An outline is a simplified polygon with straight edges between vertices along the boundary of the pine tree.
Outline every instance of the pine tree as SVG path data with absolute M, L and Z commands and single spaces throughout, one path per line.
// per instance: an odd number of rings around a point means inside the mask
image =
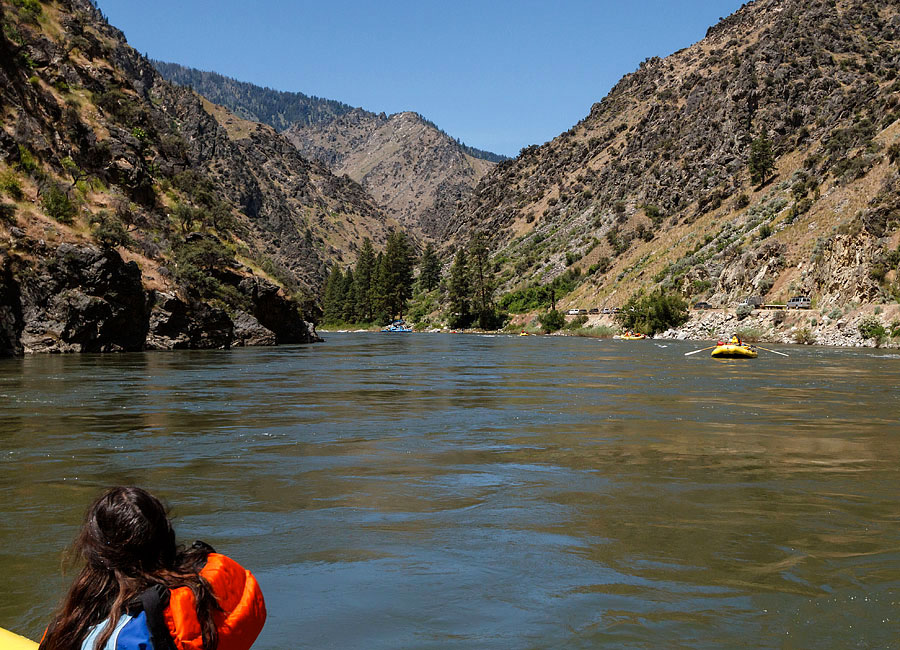
M 323 300 L 323 321 L 331 324 L 340 322 L 343 312 L 344 296 L 343 298 L 344 277 L 339 267 L 335 264 L 326 282 Z
M 472 299 L 479 322 L 479 326 L 487 330 L 495 319 L 493 317 L 493 280 L 491 271 L 487 241 L 483 233 L 477 232 L 472 235 L 469 245 L 469 257 L 468 261 L 471 277 Z
M 389 281 L 386 269 L 385 256 L 383 252 L 379 252 L 376 257 L 375 270 L 372 286 L 373 286 L 372 294 L 374 319 L 378 322 L 384 324 L 388 323 L 392 318 L 388 304 L 388 300 L 387 295 L 389 291 L 388 285 Z
M 470 298 L 471 286 L 469 280 L 469 272 L 465 249 L 461 247 L 457 250 L 450 273 L 448 296 L 450 316 L 448 320 L 451 327 L 464 327 L 471 323 L 471 315 Z
M 424 249 L 419 266 L 420 270 L 419 281 L 420 286 L 423 291 L 431 291 L 439 285 L 441 276 L 440 262 L 436 254 L 433 244 L 429 242 Z
M 357 262 L 354 278 L 355 282 L 356 314 L 360 321 L 370 322 L 374 319 L 375 305 L 375 285 L 377 266 L 377 261 L 370 239 L 364 238 Z
M 775 169 L 775 160 L 771 141 L 769 140 L 766 127 L 764 125 L 761 135 L 751 143 L 750 156 L 748 165 L 752 183 L 756 185 L 762 185 L 768 178 Z
M 356 306 L 356 286 L 354 281 L 354 277 L 352 269 L 348 267 L 342 283 L 342 296 L 343 300 L 342 311 L 342 318 L 344 322 L 352 323 L 357 321 Z
M 412 292 L 414 260 L 413 252 L 405 234 L 399 231 L 395 231 L 389 236 L 383 259 L 383 265 L 381 282 L 384 293 L 385 306 L 391 317 L 397 316 L 402 318 L 408 300 Z

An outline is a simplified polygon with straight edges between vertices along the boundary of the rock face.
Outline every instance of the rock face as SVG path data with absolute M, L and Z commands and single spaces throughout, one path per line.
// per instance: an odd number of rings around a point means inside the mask
M 296 125 L 284 131 L 287 137 L 305 157 L 322 162 L 338 175 L 346 175 L 358 183 L 392 216 L 409 232 L 432 239 L 439 236 L 456 210 L 457 204 L 470 196 L 476 184 L 494 164 L 468 155 L 457 142 L 414 113 L 406 112 L 385 116 L 357 109 L 322 124 Z
M 19 287 L 24 326 L 19 337 L 25 352 L 101 352 L 142 350 L 147 331 L 148 305 L 141 281 L 141 272 L 134 262 L 126 263 L 114 250 L 101 250 L 91 247 L 62 244 L 56 250 L 54 255 L 43 259 L 43 264 L 28 275 Z
M 20 291 L 18 284 L 13 277 L 11 259 L 0 250 L 0 357 L 16 356 L 22 353 L 21 334 L 23 327 L 23 320 Z
M 222 309 L 201 301 L 188 302 L 169 292 L 145 291 L 139 269 L 134 262 L 124 262 L 116 250 L 64 244 L 38 258 L 40 263 L 17 256 L 0 255 L 0 356 L 35 353 L 137 351 L 147 349 L 224 349 L 232 346 L 273 345 L 280 343 L 307 343 L 320 341 L 312 325 L 302 319 L 296 305 L 276 285 L 259 278 L 242 278 L 236 289 L 244 293 L 254 314 L 238 311 L 232 316 Z

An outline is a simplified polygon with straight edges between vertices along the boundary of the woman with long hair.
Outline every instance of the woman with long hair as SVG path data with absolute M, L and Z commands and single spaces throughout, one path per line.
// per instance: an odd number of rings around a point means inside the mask
M 165 507 L 156 497 L 138 487 L 114 487 L 102 494 L 89 508 L 73 549 L 84 563 L 40 645 L 40 650 L 249 650 L 262 628 L 266 615 L 264 600 L 255 578 L 232 559 L 216 553 L 208 545 L 197 541 L 189 550 L 176 545 L 174 532 Z

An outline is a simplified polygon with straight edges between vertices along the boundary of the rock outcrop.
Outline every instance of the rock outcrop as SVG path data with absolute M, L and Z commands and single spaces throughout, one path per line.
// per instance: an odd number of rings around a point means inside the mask
M 202 301 L 185 300 L 170 292 L 145 290 L 139 268 L 134 262 L 125 262 L 115 250 L 64 243 L 39 257 L 0 255 L 0 356 L 33 353 L 139 351 L 147 349 L 223 349 L 235 346 L 311 343 L 320 340 L 311 324 L 303 320 L 295 302 L 289 299 L 278 286 L 258 277 L 242 277 L 234 288 L 245 295 L 245 303 L 252 313 L 237 310 L 231 315 L 223 309 Z M 42 252 L 37 244 L 33 252 Z
M 52 254 L 37 260 L 38 264 L 19 271 L 20 281 L 19 288 L 23 325 L 19 340 L 25 352 L 101 352 L 142 350 L 147 333 L 148 305 L 138 266 L 133 262 L 125 263 L 116 251 L 63 243 Z

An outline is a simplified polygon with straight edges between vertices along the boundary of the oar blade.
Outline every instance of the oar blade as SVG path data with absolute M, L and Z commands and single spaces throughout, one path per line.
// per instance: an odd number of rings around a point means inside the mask
M 782 356 L 788 357 L 791 356 L 787 354 L 759 346 L 756 346 L 760 349 Z

